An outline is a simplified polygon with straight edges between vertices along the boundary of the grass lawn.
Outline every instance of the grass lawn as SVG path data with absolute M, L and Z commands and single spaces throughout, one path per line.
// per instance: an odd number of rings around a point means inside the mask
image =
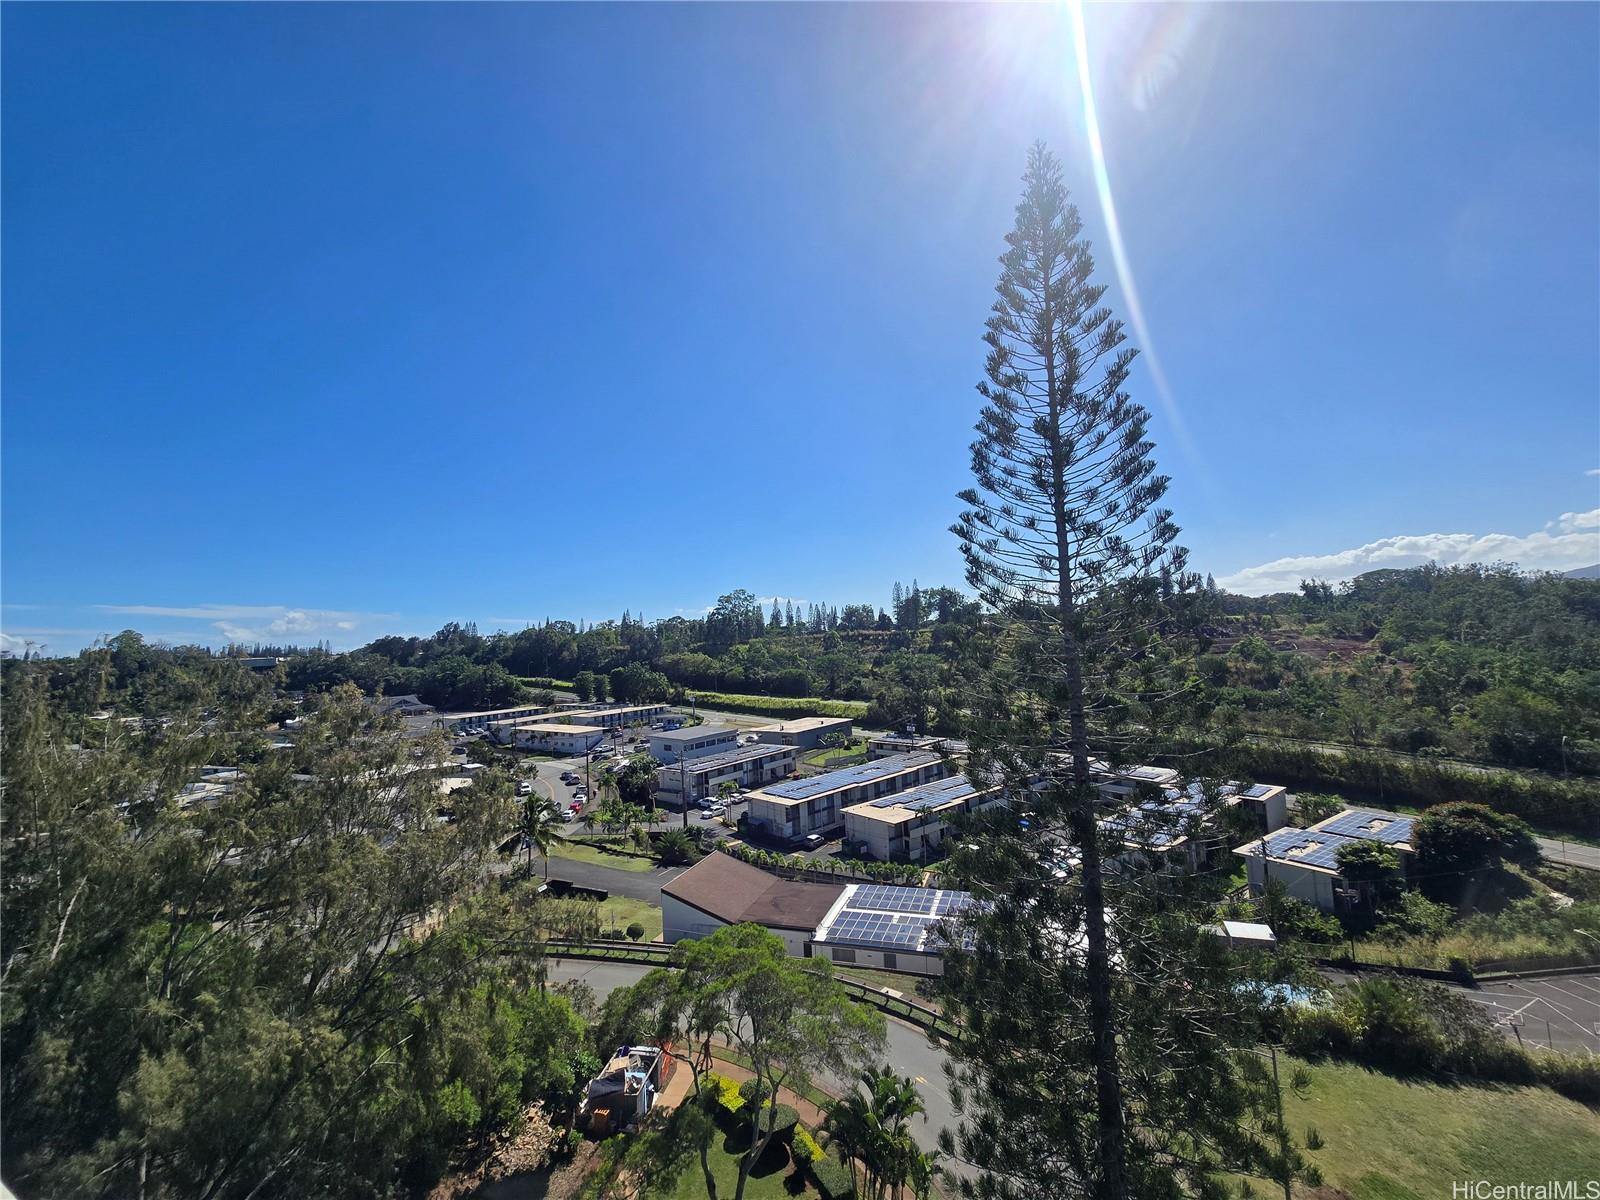
M 863 760 L 867 748 L 865 739 L 854 739 L 849 745 L 809 752 L 802 756 L 801 764 L 809 768 L 826 769 Z
M 1303 1152 L 1323 1173 L 1326 1183 L 1359 1200 L 1438 1200 L 1449 1195 L 1449 1181 L 1486 1179 L 1494 1184 L 1594 1178 L 1600 1170 L 1600 1114 L 1544 1088 L 1528 1087 L 1447 1086 L 1431 1082 L 1410 1082 L 1353 1065 L 1329 1061 L 1308 1064 L 1281 1058 L 1286 1118 L 1295 1138 L 1303 1144 L 1308 1127 L 1314 1127 L 1324 1141 L 1323 1149 Z M 1296 1066 L 1308 1067 L 1312 1083 L 1303 1097 L 1286 1086 Z M 1277 1184 L 1254 1184 L 1258 1196 L 1275 1196 Z
M 646 931 L 641 941 L 648 942 L 660 937 L 663 931 L 662 909 L 643 900 L 615 896 L 603 901 L 598 902 L 602 933 L 609 929 L 626 929 L 629 924 L 636 921 L 643 925 Z
M 648 858 L 618 853 L 590 844 L 570 842 L 553 846 L 551 852 L 551 859 L 564 858 L 618 870 L 643 873 L 655 869 L 655 863 Z
M 788 1184 L 789 1170 L 782 1169 L 758 1176 L 753 1172 L 747 1183 L 745 1194 L 746 1200 L 789 1200 L 796 1196 L 818 1196 L 817 1190 L 808 1186 L 802 1191 L 791 1191 Z M 737 1186 L 738 1156 L 724 1148 L 728 1138 L 719 1134 L 714 1142 L 710 1157 L 719 1197 L 732 1197 Z M 697 1155 L 679 1175 L 672 1190 L 661 1193 L 665 1200 L 706 1200 L 707 1191 Z
M 870 968 L 841 966 L 834 964 L 834 974 L 839 977 L 850 979 L 873 988 L 890 988 L 905 995 L 909 998 L 925 1005 L 931 1003 L 917 994 L 916 989 L 919 976 Z

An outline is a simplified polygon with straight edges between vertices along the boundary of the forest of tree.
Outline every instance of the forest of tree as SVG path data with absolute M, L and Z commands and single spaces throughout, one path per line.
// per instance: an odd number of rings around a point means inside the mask
M 1505 565 L 1376 571 L 1337 586 L 1307 580 L 1299 592 L 1252 598 L 1204 588 L 1190 600 L 1203 616 L 1186 704 L 1170 718 L 1192 734 L 1262 733 L 1579 775 L 1600 772 L 1600 582 L 1526 573 Z M 676 617 L 649 623 L 631 615 L 585 627 L 559 620 L 518 631 L 482 634 L 472 625 L 450 624 L 429 637 L 383 637 L 349 653 L 272 646 L 287 657 L 277 681 L 286 689 L 317 691 L 351 681 L 368 694 L 414 694 L 443 709 L 483 709 L 526 701 L 544 678 L 576 683 L 580 698 L 600 700 L 680 700 L 690 690 L 866 701 L 868 726 L 916 726 L 953 735 L 962 729 L 972 686 L 992 664 L 996 628 L 989 610 L 957 589 L 895 584 L 889 609 L 862 604 L 762 607 L 748 590 L 730 592 L 703 618 Z M 160 648 L 128 632 L 110 641 L 110 665 L 81 670 L 74 659 L 47 660 L 84 704 L 157 714 L 184 693 L 189 672 L 216 673 L 224 660 L 200 648 Z

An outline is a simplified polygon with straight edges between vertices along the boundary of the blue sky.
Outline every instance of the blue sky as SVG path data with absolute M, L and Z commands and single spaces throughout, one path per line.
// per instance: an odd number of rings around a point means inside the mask
M 3 629 L 61 652 L 127 626 L 174 641 L 264 637 L 345 645 L 464 619 L 492 629 L 543 619 L 696 612 L 735 586 L 809 602 L 885 601 L 892 581 L 960 582 L 952 536 L 982 364 L 981 332 L 1028 142 L 1043 137 L 1061 157 L 1118 312 L 1128 313 L 1095 189 L 1067 10 L 941 6 L 5 5 L 3 12 Z M 1595 5 L 1256 5 L 1089 9 L 1087 48 L 1111 188 L 1146 329 L 1171 397 L 1158 394 L 1147 354 L 1134 373 L 1195 566 L 1244 591 L 1434 558 L 1505 558 L 1560 569 L 1600 561 L 1600 69 Z

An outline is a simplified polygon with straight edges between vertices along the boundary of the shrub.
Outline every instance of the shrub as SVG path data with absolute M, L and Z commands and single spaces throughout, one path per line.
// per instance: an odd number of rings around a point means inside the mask
M 795 1127 L 792 1144 L 792 1150 L 795 1161 L 800 1168 L 805 1169 L 823 1157 L 823 1150 L 803 1125 Z
M 636 921 L 629 924 L 625 931 L 628 938 L 636 942 L 642 939 L 646 931 L 645 926 L 641 923 Z
M 811 1163 L 808 1174 L 825 1200 L 851 1200 L 855 1195 L 851 1170 L 835 1152 L 829 1152 Z
M 744 1106 L 744 1101 L 739 1085 L 731 1079 L 716 1072 L 706 1072 L 702 1079 L 702 1086 L 714 1105 L 730 1116 L 737 1115 Z

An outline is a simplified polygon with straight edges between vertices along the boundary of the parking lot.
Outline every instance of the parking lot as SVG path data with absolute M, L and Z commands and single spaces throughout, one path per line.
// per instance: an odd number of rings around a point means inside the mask
M 1505 1025 L 1509 1036 L 1519 1036 L 1524 1045 L 1545 1047 L 1570 1053 L 1587 1051 L 1600 1054 L 1600 972 L 1498 982 L 1483 982 L 1475 989 L 1461 989 L 1458 994 L 1484 1007 L 1490 1016 Z

